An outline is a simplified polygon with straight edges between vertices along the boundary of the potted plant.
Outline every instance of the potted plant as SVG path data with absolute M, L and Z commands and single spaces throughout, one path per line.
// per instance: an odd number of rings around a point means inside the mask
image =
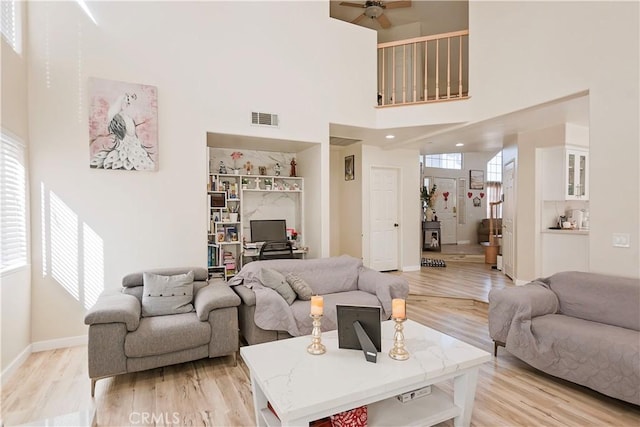
M 265 190 L 270 190 L 272 189 L 272 185 L 273 183 L 272 178 L 265 178 L 264 181 L 265 186 Z
M 245 190 L 248 188 L 248 184 L 249 182 L 248 178 L 244 177 L 241 178 L 242 189 Z
M 233 161 L 233 170 L 235 175 L 239 174 L 240 170 L 237 165 L 237 160 L 239 160 L 242 156 L 243 158 L 243 153 L 238 151 L 235 151 L 230 155 Z
M 436 186 L 434 183 L 429 191 L 426 186 L 422 186 L 421 198 L 423 209 L 424 219 L 427 221 L 432 221 L 435 213 L 433 209 L 433 205 L 435 204 Z

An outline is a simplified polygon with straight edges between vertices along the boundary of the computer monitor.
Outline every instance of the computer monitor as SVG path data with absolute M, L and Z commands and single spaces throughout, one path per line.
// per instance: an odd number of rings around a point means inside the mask
M 286 220 L 282 219 L 275 219 L 273 220 L 251 220 L 250 225 L 251 241 L 254 242 L 279 241 L 287 241 L 286 226 Z
M 357 320 L 360 324 L 378 352 L 381 352 L 381 307 L 374 306 L 337 305 L 338 341 L 339 348 L 350 349 L 362 349 L 354 324 Z

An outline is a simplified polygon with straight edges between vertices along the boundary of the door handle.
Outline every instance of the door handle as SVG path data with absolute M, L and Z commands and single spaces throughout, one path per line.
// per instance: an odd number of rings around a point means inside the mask
M 400 225 L 398 223 L 394 223 L 394 227 L 398 227 Z

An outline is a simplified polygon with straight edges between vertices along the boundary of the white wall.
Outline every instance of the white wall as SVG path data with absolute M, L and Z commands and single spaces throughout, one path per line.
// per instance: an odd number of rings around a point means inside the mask
M 375 146 L 362 145 L 362 208 L 362 256 L 364 265 L 370 265 L 370 200 L 369 196 L 371 186 L 370 175 L 372 167 L 396 167 L 400 169 L 400 185 L 401 189 L 400 200 L 400 263 L 403 270 L 415 270 L 420 269 L 421 221 L 419 150 L 402 149 L 394 150 L 385 150 Z
M 332 207 L 331 230 L 332 240 L 331 244 L 333 257 L 345 254 L 358 258 L 362 258 L 362 213 L 365 208 L 362 203 L 363 197 L 363 172 L 362 168 L 363 162 L 362 146 L 359 142 L 342 148 L 332 147 L 331 152 L 331 199 Z M 345 156 L 354 155 L 354 180 L 345 181 Z
M 3 382 L 11 369 L 12 363 L 28 349 L 31 342 L 31 277 L 30 264 L 19 269 L 2 275 L 0 282 L 0 367 Z M 18 55 L 1 37 L 1 84 L 2 90 L 1 113 L 1 123 L 2 129 L 8 131 L 27 145 L 27 157 L 29 152 L 29 136 L 27 106 L 27 62 L 25 58 L 27 52 L 25 36 L 26 32 L 22 31 L 23 42 L 22 53 Z M 21 30 L 27 25 L 26 13 L 21 16 Z M 29 221 L 26 227 L 30 227 Z
M 640 250 L 640 199 L 638 192 L 640 181 L 639 162 L 640 154 L 638 122 L 639 109 L 639 2 L 470 2 L 469 7 L 470 39 L 470 87 L 473 95 L 469 102 L 477 119 L 495 116 L 588 89 L 590 101 L 590 208 L 591 212 L 590 247 L 590 271 L 640 277 Z M 533 259 L 524 247 L 517 252 L 518 270 L 517 279 L 533 279 Z M 613 232 L 630 233 L 632 247 L 624 249 L 611 247 Z M 628 197 L 611 197 L 612 189 L 619 188 L 622 181 L 631 189 Z M 518 212 L 522 212 L 527 195 L 518 184 Z M 526 166 L 521 163 L 529 156 L 520 153 L 518 179 Z M 520 224 L 527 219 L 517 218 Z
M 90 292 L 86 289 L 87 255 L 84 226 L 92 228 L 102 249 L 92 255 L 102 267 L 104 288 L 118 287 L 123 274 L 151 267 L 185 265 L 206 265 L 206 132 L 213 132 L 313 142 L 317 145 L 297 155 L 298 166 L 305 171 L 305 192 L 306 241 L 314 241 L 310 256 L 326 256 L 329 252 L 329 119 L 339 100 L 326 94 L 350 88 L 356 75 L 368 78 L 370 61 L 361 65 L 354 49 L 334 51 L 334 40 L 349 40 L 355 26 L 337 25 L 329 17 L 328 2 L 302 2 L 293 7 L 287 2 L 93 2 L 89 5 L 99 25 L 94 26 L 74 2 L 29 2 L 31 47 L 29 85 L 29 113 L 33 152 L 32 202 L 34 215 L 33 336 L 34 341 L 86 334 L 83 317 Z M 88 168 L 87 80 L 90 76 L 158 86 L 159 110 L 159 172 L 153 173 L 92 170 Z M 45 189 L 45 210 L 55 204 L 66 216 L 52 217 L 50 210 L 45 213 L 47 223 L 54 223 L 61 218 L 72 219 L 69 249 L 55 243 L 49 232 L 41 242 L 40 187 Z M 268 129 L 249 125 L 250 111 L 279 113 L 280 128 Z M 374 104 L 366 93 L 353 93 L 343 111 L 362 111 L 359 106 Z M 44 247 L 55 261 L 63 249 L 69 251 L 58 265 L 41 256 Z M 370 113 L 351 113 L 348 118 L 364 122 Z M 375 37 L 363 30 L 362 39 L 375 47 Z

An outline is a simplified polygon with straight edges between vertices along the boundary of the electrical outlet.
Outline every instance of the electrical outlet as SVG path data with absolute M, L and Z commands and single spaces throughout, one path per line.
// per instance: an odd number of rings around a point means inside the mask
M 630 234 L 626 233 L 613 233 L 612 238 L 612 243 L 614 247 L 623 247 L 627 248 L 630 247 Z

